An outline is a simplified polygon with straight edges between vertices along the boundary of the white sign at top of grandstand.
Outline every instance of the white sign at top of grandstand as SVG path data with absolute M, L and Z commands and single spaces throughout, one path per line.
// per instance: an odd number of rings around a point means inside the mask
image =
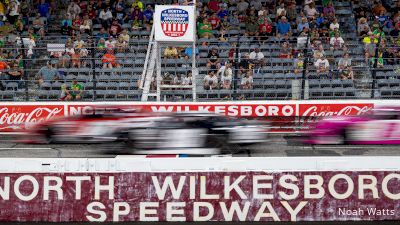
M 195 10 L 194 6 L 163 5 L 156 5 L 155 10 L 154 20 L 155 30 L 155 40 L 161 42 L 194 42 L 195 40 L 196 25 L 195 18 Z

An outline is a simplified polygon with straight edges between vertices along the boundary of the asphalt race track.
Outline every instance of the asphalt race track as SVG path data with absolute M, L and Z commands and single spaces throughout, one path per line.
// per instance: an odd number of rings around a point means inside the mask
M 268 143 L 255 146 L 253 150 L 244 150 L 231 156 L 236 157 L 252 157 L 293 156 L 355 156 L 400 156 L 400 146 L 329 146 L 302 146 L 288 145 L 286 136 L 279 134 L 272 134 Z M 29 145 L 14 143 L 14 137 L 2 135 L 0 139 L 0 157 L 35 157 L 39 158 L 52 157 L 56 158 L 67 157 L 87 157 L 91 158 L 96 157 L 115 157 L 117 153 L 113 150 L 113 146 L 109 144 L 105 145 L 89 144 L 61 144 L 39 145 Z

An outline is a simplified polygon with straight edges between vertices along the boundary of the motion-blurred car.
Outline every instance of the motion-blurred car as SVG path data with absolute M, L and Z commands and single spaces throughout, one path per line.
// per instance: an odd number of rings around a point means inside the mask
M 378 108 L 371 111 L 367 114 L 359 116 L 343 117 L 333 117 L 319 121 L 313 129 L 303 135 L 300 140 L 303 144 L 324 145 L 328 144 L 335 145 L 343 144 L 372 145 L 389 145 L 400 144 L 400 108 Z
M 94 113 L 89 114 L 57 119 L 45 122 L 30 130 L 24 136 L 24 143 L 37 143 L 41 144 L 58 143 L 77 143 L 81 144 L 96 143 L 109 143 L 108 148 L 112 151 L 122 151 L 135 154 L 210 154 L 229 153 L 241 150 L 245 146 L 263 142 L 267 140 L 268 125 L 261 122 L 223 116 L 215 114 L 189 113 L 176 114 L 172 113 L 160 113 L 146 112 L 140 109 L 122 110 L 123 109 L 96 109 Z

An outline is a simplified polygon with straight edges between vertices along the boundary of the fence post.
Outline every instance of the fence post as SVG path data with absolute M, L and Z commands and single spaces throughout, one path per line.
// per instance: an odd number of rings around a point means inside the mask
M 312 29 L 314 29 L 315 25 L 313 21 L 310 25 L 310 28 L 307 37 L 306 41 L 306 45 L 303 51 L 304 58 L 302 75 L 302 79 L 301 90 L 302 88 L 301 95 L 301 100 L 303 100 L 305 96 L 305 88 L 306 72 L 309 61 L 308 51 L 309 45 Z
M 239 49 L 240 45 L 239 36 L 236 43 L 236 52 L 235 50 L 236 57 L 234 58 L 235 62 L 235 69 L 233 81 L 234 81 L 233 84 L 233 100 L 237 100 L 237 83 L 238 75 L 239 63 L 240 59 L 239 57 L 240 51 Z

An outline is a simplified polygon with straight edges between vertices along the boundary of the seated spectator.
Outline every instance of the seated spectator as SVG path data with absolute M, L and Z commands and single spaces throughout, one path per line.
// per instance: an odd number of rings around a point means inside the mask
M 72 29 L 75 31 L 80 31 L 80 27 L 83 23 L 83 22 L 82 18 L 78 15 L 76 15 L 72 22 Z
M 259 14 L 258 21 L 259 29 L 259 33 L 261 37 L 270 36 L 272 32 L 272 21 L 268 15 L 268 10 L 266 10 L 262 12 L 264 13 L 260 15 Z M 266 38 L 262 39 L 265 40 L 266 40 Z
M 45 1 L 47 0 L 41 0 L 41 1 L 37 8 L 38 12 L 40 15 L 40 17 L 44 17 L 49 18 L 50 15 L 52 10 L 50 4 Z
M 292 58 L 292 50 L 288 42 L 283 42 L 281 45 L 281 50 L 279 56 L 279 58 Z
M 78 49 L 72 54 L 71 59 L 71 67 L 78 68 L 82 67 L 81 66 L 81 56 Z
M 69 13 L 72 17 L 73 18 L 74 18 L 80 14 L 81 13 L 81 9 L 80 7 L 75 1 L 71 1 L 69 5 L 68 4 L 67 13 Z
M 220 37 L 217 39 L 220 41 L 219 45 L 222 46 L 230 46 L 230 43 L 228 41 L 229 38 L 227 37 L 226 32 L 225 30 L 221 30 L 220 33 Z
M 288 22 L 286 17 L 284 16 L 283 16 L 280 21 L 279 23 L 278 21 L 277 28 L 277 32 L 276 34 L 278 37 L 283 36 L 287 34 L 291 35 L 291 26 L 289 22 Z
M 305 14 L 307 17 L 308 18 L 314 17 L 315 18 L 317 16 L 318 12 L 315 6 L 315 3 L 313 3 L 306 5 L 304 8 Z
M 14 63 L 7 73 L 9 76 L 9 80 L 18 81 L 18 80 L 22 80 L 22 75 L 23 75 L 22 71 L 18 66 L 18 64 Z
M 121 35 L 118 39 L 118 40 L 115 45 L 117 52 L 123 53 L 124 52 L 125 52 L 128 47 L 128 43 L 124 41 L 123 37 Z
M 337 18 L 334 18 L 329 27 L 331 31 L 332 30 L 333 32 L 333 30 L 338 29 L 339 31 L 340 26 L 338 22 Z
M 11 68 L 10 67 L 4 59 L 0 58 L 0 80 L 8 80 L 8 76 L 7 79 L 3 79 L 5 78 L 5 75 L 4 75 L 7 70 Z
M 313 55 L 314 59 L 318 60 L 319 59 L 323 56 L 325 56 L 325 52 L 323 48 L 323 45 L 321 44 L 319 45 L 318 46 L 316 50 L 315 48 Z
M 304 17 L 302 18 L 300 23 L 298 23 L 297 28 L 297 32 L 299 33 L 303 31 L 305 27 L 306 28 L 309 29 L 309 27 L 310 29 L 309 24 L 306 17 Z
M 376 16 L 379 16 L 381 12 L 382 12 L 386 13 L 387 11 L 385 7 L 383 5 L 381 1 L 377 1 L 377 4 L 374 5 L 372 9 L 372 13 Z
M 294 63 L 294 72 L 297 74 L 302 72 L 304 68 L 304 58 L 302 54 L 298 54 L 297 58 L 295 58 Z
M 82 40 L 80 35 L 78 35 L 77 34 L 76 39 L 73 44 L 73 47 L 76 49 L 80 49 L 85 45 L 85 41 Z
M 186 76 L 186 77 L 183 78 L 182 84 L 185 85 L 192 85 L 192 72 L 188 72 Z
M 287 17 L 289 22 L 295 22 L 297 15 L 296 4 L 295 0 L 290 0 L 288 3 L 286 11 L 287 13 L 286 12 L 286 17 Z
M 285 5 L 282 1 L 277 8 L 276 13 L 276 18 L 281 19 L 282 17 L 286 17 L 287 12 L 285 8 Z
M 183 81 L 183 77 L 182 74 L 179 73 L 178 72 L 174 78 L 173 83 L 175 85 L 182 85 Z
M 148 25 L 149 27 L 150 29 L 150 27 L 153 23 L 153 18 L 154 12 L 151 5 L 147 5 L 147 7 L 145 11 L 143 12 L 144 18 L 144 23 Z
M 352 61 L 350 57 L 349 58 L 349 53 L 345 53 L 343 57 L 339 60 L 338 65 L 339 72 L 340 72 L 346 68 L 349 67 L 351 67 L 352 63 Z
M 39 86 L 40 86 L 45 82 L 47 82 L 60 79 L 59 78 L 59 73 L 57 69 L 52 65 L 50 61 L 48 63 L 40 69 L 37 75 L 38 79 Z
M 213 13 L 211 17 L 207 20 L 209 21 L 211 25 L 213 30 L 218 30 L 220 27 L 220 22 L 221 22 L 219 18 L 216 13 Z
M 325 73 L 329 71 L 329 68 L 330 66 L 329 62 L 323 54 L 322 57 L 318 59 L 315 63 L 316 64 L 314 64 L 317 69 L 317 74 Z
M 97 46 L 98 49 L 101 50 L 106 49 L 106 45 L 105 42 L 106 42 L 104 38 L 101 38 L 98 43 Z
M 335 14 L 335 8 L 333 6 L 332 2 L 330 2 L 327 4 L 328 5 L 324 7 L 323 12 L 327 17 L 333 17 Z
M 363 43 L 365 44 L 365 60 L 368 65 L 368 63 L 370 57 L 375 55 L 376 43 L 378 42 L 375 42 L 375 37 L 372 32 L 369 32 L 369 36 L 368 36 L 363 39 Z
M 108 32 L 105 32 L 107 31 L 103 28 L 101 28 L 99 32 L 96 36 L 96 37 L 98 40 L 102 38 L 106 40 L 110 36 Z
M 225 30 L 228 31 L 232 29 L 234 27 L 232 27 L 228 17 L 228 15 L 224 16 L 221 20 L 221 30 Z
M 113 8 L 115 12 L 115 19 L 118 20 L 118 23 L 124 23 L 125 17 L 126 19 L 125 7 L 126 7 L 124 2 L 123 0 L 119 0 L 115 2 Z
M 103 67 L 104 68 L 108 68 L 113 69 L 111 68 L 117 67 L 117 64 L 115 60 L 116 58 L 113 52 L 113 50 L 107 50 L 107 53 L 103 55 L 102 59 Z
M 86 15 L 85 14 L 83 21 L 83 22 L 80 26 L 79 28 L 81 32 L 81 33 L 85 33 L 89 34 L 91 31 L 92 24 L 92 20 Z
M 168 85 L 172 85 L 173 81 L 173 79 L 171 75 L 167 72 L 166 72 L 163 77 L 162 80 L 162 84 Z
M 384 68 L 383 52 L 379 50 L 378 55 L 378 57 L 377 60 L 374 53 L 372 58 L 371 56 L 370 62 L 370 64 L 373 68 L 375 66 L 375 62 L 378 69 L 379 68 Z
M 8 20 L 11 24 L 15 24 L 19 16 L 20 8 L 19 10 L 20 3 L 16 0 L 11 0 L 9 1 L 8 10 L 8 14 L 7 18 Z
M 35 18 L 32 22 L 32 26 L 34 30 L 35 33 L 41 35 L 39 36 L 43 37 L 45 36 L 44 23 L 40 16 L 40 14 L 37 14 Z
M 102 9 L 99 14 L 99 19 L 103 27 L 103 28 L 108 29 L 110 26 L 112 22 L 112 17 L 113 19 L 112 13 L 109 7 Z
M 214 13 L 218 12 L 220 9 L 220 5 L 218 4 L 220 4 L 218 0 L 211 0 L 208 2 L 208 6 L 209 10 L 210 10 Z
M 165 58 L 173 59 L 178 58 L 179 55 L 176 47 L 170 46 L 168 46 L 164 51 L 163 55 L 164 55 Z
M 109 30 L 110 36 L 113 36 L 114 38 L 119 37 L 117 36 L 121 33 L 122 29 L 121 25 L 119 24 L 117 20 L 113 20 L 112 24 L 111 25 Z
M 129 30 L 124 29 L 124 31 L 123 29 L 119 37 L 121 37 L 123 41 L 124 41 L 128 44 L 129 44 L 130 38 L 128 31 Z
M 360 20 L 358 22 L 357 31 L 359 36 L 365 37 L 370 31 L 370 29 L 366 19 L 364 18 L 360 18 Z
M 339 50 L 343 48 L 344 46 L 344 42 L 343 38 L 339 36 L 339 33 L 336 33 L 334 37 L 331 37 L 330 42 L 331 50 Z
M 193 55 L 193 48 L 191 47 L 187 47 L 186 49 L 185 47 L 184 55 L 186 59 L 191 59 Z M 199 48 L 197 47 L 195 47 L 195 54 L 196 58 L 198 57 L 199 53 Z
M 250 70 L 248 70 L 242 78 L 241 81 L 241 86 L 240 84 L 241 89 L 252 89 L 253 87 L 253 80 L 252 71 Z
M 64 18 L 61 22 L 61 32 L 64 36 L 65 35 L 71 36 L 72 34 L 72 19 L 71 15 L 67 13 Z
M 66 99 L 67 101 L 76 100 L 81 100 L 83 92 L 83 85 L 78 83 L 76 79 L 74 78 L 72 82 L 71 87 L 69 90 L 67 88 L 65 91 L 67 95 Z
M 212 27 L 207 18 L 203 21 L 203 23 L 199 23 L 198 32 L 199 37 L 202 38 L 211 38 L 215 36 L 212 33 Z
M 239 13 L 245 13 L 249 7 L 249 3 L 244 0 L 240 0 L 237 4 L 237 8 Z
M 115 48 L 116 42 L 112 36 L 109 36 L 107 41 L 105 41 L 105 46 L 107 50 L 113 50 Z
M 249 16 L 246 19 L 246 30 L 249 36 L 258 36 L 258 32 L 259 26 L 258 28 L 257 23 L 258 19 L 255 13 L 255 11 L 251 11 Z
M 232 77 L 233 73 L 230 62 L 229 64 L 228 62 L 224 67 L 226 68 L 222 71 L 221 79 L 220 77 L 221 83 L 221 88 L 224 89 L 231 89 L 232 83 Z
M 214 71 L 211 70 L 204 78 L 204 81 L 203 86 L 205 90 L 208 90 L 217 89 L 218 85 L 218 79 L 214 72 Z
M 340 78 L 343 80 L 349 79 L 354 80 L 354 74 L 351 66 L 346 66 L 340 73 Z
M 220 57 L 217 49 L 214 47 L 209 53 L 207 57 L 208 61 L 207 62 L 207 68 L 214 70 L 218 70 L 219 69 L 221 65 L 220 64 Z

